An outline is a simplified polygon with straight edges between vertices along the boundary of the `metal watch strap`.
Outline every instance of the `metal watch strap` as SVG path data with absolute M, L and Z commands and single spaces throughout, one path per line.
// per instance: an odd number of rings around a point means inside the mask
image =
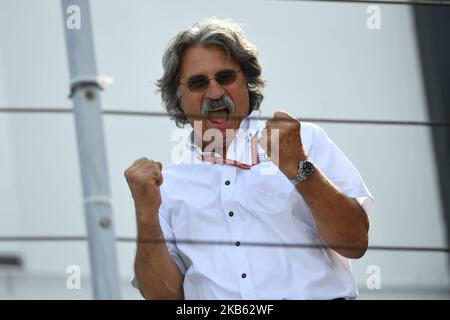
M 308 162 L 312 164 L 312 162 L 307 159 L 299 162 L 299 167 L 297 173 L 294 177 L 290 179 L 290 182 L 295 186 L 296 186 L 300 183 L 306 180 L 309 176 L 303 175 L 302 172 L 302 166 L 304 162 Z

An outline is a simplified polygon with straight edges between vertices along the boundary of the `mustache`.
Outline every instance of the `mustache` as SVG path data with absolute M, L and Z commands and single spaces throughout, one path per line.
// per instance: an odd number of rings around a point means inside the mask
M 205 117 L 207 117 L 209 112 L 212 111 L 216 110 L 216 109 L 225 107 L 230 113 L 234 112 L 235 108 L 235 105 L 229 96 L 225 94 L 226 95 L 224 95 L 218 99 L 208 99 L 208 98 L 202 103 L 201 110 L 201 114 Z

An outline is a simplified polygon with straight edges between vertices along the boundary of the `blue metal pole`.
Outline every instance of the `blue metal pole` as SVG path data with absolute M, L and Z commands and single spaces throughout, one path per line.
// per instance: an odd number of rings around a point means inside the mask
M 90 260 L 94 294 L 94 299 L 120 299 L 120 286 L 115 239 L 112 215 L 112 209 L 105 148 L 99 95 L 101 88 L 97 78 L 97 73 L 88 0 L 61 0 L 63 12 L 67 53 L 69 62 L 71 82 L 71 94 L 75 119 L 85 209 Z

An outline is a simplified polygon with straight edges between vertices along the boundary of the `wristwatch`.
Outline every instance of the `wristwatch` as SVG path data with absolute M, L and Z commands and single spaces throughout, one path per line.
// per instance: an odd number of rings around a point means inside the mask
M 307 160 L 302 160 L 304 161 L 299 161 L 299 167 L 297 173 L 290 181 L 294 186 L 296 186 L 301 182 L 305 180 L 313 174 L 314 170 L 314 165 L 311 161 Z

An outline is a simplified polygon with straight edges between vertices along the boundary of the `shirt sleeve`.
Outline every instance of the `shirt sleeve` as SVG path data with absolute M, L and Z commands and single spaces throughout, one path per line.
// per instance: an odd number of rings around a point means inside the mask
M 302 123 L 302 142 L 305 135 L 306 140 L 312 143 L 307 148 L 309 157 L 314 163 L 332 183 L 338 187 L 341 191 L 349 197 L 354 198 L 358 201 L 365 211 L 368 212 L 374 203 L 374 199 L 364 182 L 360 174 L 356 168 L 335 143 L 331 140 L 323 129 L 316 125 L 308 123 L 304 131 Z
M 172 258 L 175 262 L 183 275 L 185 274 L 187 269 L 183 260 L 182 259 L 178 249 L 175 243 L 175 236 L 171 226 L 170 221 L 167 217 L 164 210 L 164 205 L 162 205 L 159 214 L 160 225 L 163 233 L 164 239 L 166 240 L 166 244 L 169 252 Z

